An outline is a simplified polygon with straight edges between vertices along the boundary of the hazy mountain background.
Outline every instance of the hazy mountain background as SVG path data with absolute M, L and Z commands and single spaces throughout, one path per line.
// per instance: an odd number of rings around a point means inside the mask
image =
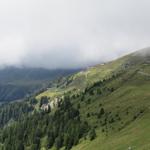
M 36 92 L 45 88 L 48 86 L 50 86 L 51 81 L 69 75 L 79 70 L 77 69 L 58 69 L 52 70 L 41 68 L 28 68 L 20 67 L 22 68 L 12 67 L 6 67 L 2 69 L 0 69 L 0 101 L 3 102 L 15 100 L 18 100 L 23 98 L 26 96 L 32 95 Z

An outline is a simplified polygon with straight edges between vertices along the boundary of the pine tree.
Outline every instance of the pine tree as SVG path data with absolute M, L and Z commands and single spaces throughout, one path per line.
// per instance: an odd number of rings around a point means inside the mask
M 89 132 L 89 136 L 90 140 L 92 140 L 96 138 L 96 133 L 94 128 L 92 128 Z
M 101 108 L 100 113 L 102 115 L 105 113 L 104 108 Z
M 55 140 L 55 146 L 57 150 L 59 150 L 62 146 L 62 140 L 61 136 L 58 136 Z

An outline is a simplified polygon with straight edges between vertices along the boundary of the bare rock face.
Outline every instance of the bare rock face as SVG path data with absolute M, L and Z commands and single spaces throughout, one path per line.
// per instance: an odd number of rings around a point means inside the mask
M 51 101 L 45 104 L 41 104 L 43 105 L 39 108 L 44 111 L 48 111 L 59 106 L 60 103 L 62 102 L 63 96 L 61 97 L 56 97 L 52 99 L 51 100 Z
M 58 107 L 59 103 L 61 102 L 61 98 L 57 97 L 56 97 L 50 102 L 50 106 L 53 110 L 53 108 Z
M 41 107 L 42 110 L 47 111 L 51 108 L 49 104 L 50 103 L 46 104 L 43 104 Z

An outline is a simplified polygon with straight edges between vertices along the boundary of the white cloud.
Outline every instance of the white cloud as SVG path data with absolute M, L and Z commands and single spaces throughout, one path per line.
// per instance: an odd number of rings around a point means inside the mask
M 6 36 L 1 39 L 0 40 L 0 57 L 1 65 L 18 65 L 16 64 L 21 63 L 21 58 L 24 57 L 25 47 L 22 39 L 20 38 L 22 37 L 17 37 L 13 36 L 13 37 Z
M 103 61 L 107 61 L 134 50 L 149 46 L 150 30 L 150 9 L 149 11 L 150 4 L 149 0 L 83 0 L 8 0 L 1 0 L 0 5 L 0 65 L 25 65 L 35 67 L 62 68 L 77 67 L 94 64 Z

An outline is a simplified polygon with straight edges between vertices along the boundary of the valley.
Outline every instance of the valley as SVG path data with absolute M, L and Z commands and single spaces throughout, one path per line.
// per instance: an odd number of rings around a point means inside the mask
M 40 91 L 47 89 L 46 88 L 51 86 L 52 82 L 52 80 L 56 80 L 59 78 L 64 77 L 68 75 L 72 74 L 78 71 L 78 69 L 60 69 L 52 70 L 41 68 L 27 68 L 25 67 L 21 68 L 13 67 L 9 66 L 11 67 L 7 67 L 0 69 L 0 102 L 4 103 L 5 102 L 11 101 L 25 99 L 23 98 L 28 97 L 39 92 Z

